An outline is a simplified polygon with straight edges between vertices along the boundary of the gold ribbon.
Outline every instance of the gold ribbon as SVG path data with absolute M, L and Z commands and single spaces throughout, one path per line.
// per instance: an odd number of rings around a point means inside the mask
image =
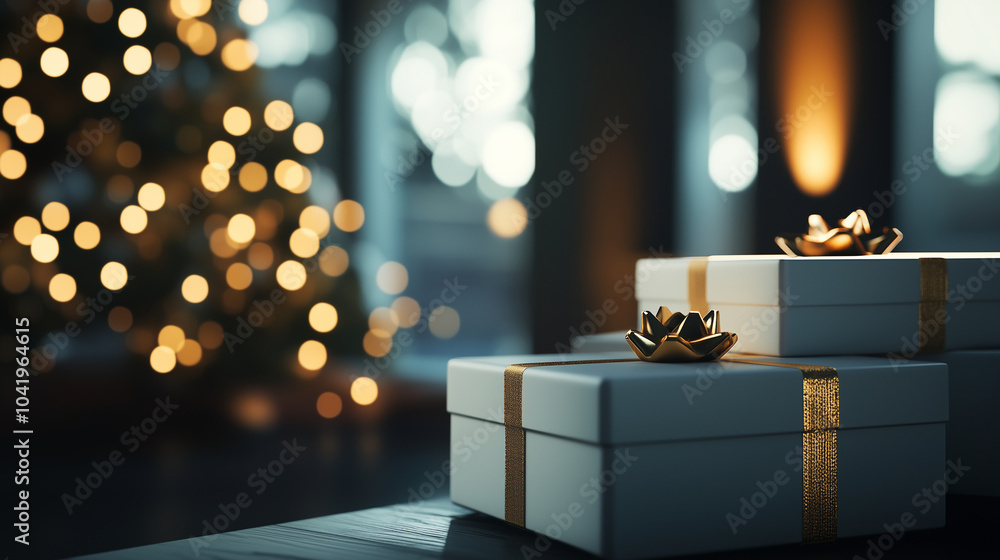
M 523 374 L 526 368 L 543 366 L 580 365 L 635 361 L 637 359 L 616 359 L 527 363 L 513 364 L 506 367 L 504 373 L 504 413 L 505 437 L 505 521 L 523 527 L 525 526 L 525 467 L 526 463 L 525 440 L 525 432 L 522 425 L 522 412 Z
M 947 261 L 942 258 L 920 258 L 920 297 L 918 318 L 918 341 L 925 340 L 919 347 L 919 352 L 941 352 L 945 350 L 946 336 L 946 324 L 939 317 L 943 318 L 946 313 L 947 289 Z M 925 333 L 925 338 L 921 339 L 919 333 Z
M 688 267 L 688 298 L 690 310 L 700 312 L 704 317 L 709 311 L 709 307 L 707 299 L 707 271 L 708 257 L 693 257 L 689 260 Z
M 837 430 L 839 426 L 839 379 L 836 369 L 831 367 L 725 357 L 723 361 L 800 369 L 803 376 L 802 392 L 803 396 L 802 470 L 803 484 L 802 515 L 802 542 L 823 542 L 835 540 L 837 536 L 838 495 L 838 471 Z

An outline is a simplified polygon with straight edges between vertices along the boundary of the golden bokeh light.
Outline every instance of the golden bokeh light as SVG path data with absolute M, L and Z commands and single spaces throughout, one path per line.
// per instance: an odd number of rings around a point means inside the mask
M 9 135 L 4 131 L 0 130 L 0 153 L 2 153 L 11 147 L 11 139 Z
M 211 0 L 170 0 L 170 9 L 175 16 L 181 19 L 186 19 L 198 17 L 205 15 L 211 7 Z
M 40 66 L 43 73 L 50 77 L 60 77 L 68 70 L 69 62 L 68 56 L 66 52 L 60 48 L 56 47 L 48 47 L 42 54 L 40 58 Z
M 405 296 L 401 296 L 392 303 L 391 308 L 395 313 L 400 327 L 405 328 L 413 327 L 419 321 L 421 314 L 421 310 L 418 302 L 412 298 Z
M 199 363 L 203 354 L 201 345 L 196 341 L 192 339 L 185 339 L 181 347 L 177 352 L 177 359 L 180 364 L 187 366 L 193 366 Z
M 153 370 L 159 373 L 164 374 L 173 370 L 176 365 L 176 355 L 174 350 L 165 346 L 157 346 L 150 354 L 150 364 Z
M 198 340 L 203 348 L 211 350 L 218 348 L 222 343 L 224 339 L 224 331 L 222 327 L 219 323 L 213 321 L 209 321 L 202 324 L 198 330 Z
M 352 200 L 343 200 L 335 206 L 333 213 L 333 220 L 335 225 L 344 232 L 354 232 L 361 228 L 365 219 L 365 213 L 361 204 Z
M 233 241 L 230 240 L 227 233 L 227 228 L 223 227 L 213 231 L 209 238 L 209 246 L 213 254 L 221 258 L 228 258 L 233 256 L 240 250 L 232 245 Z
M 323 417 L 329 419 L 335 418 L 342 412 L 343 404 L 341 397 L 335 393 L 331 392 L 324 392 L 318 397 L 316 407 L 319 414 Z
M 113 201 L 117 203 L 125 203 L 131 198 L 134 192 L 134 184 L 131 178 L 126 175 L 120 174 L 110 177 L 106 185 L 108 197 Z
M 775 85 L 778 101 L 778 113 L 795 117 L 795 131 L 783 140 L 790 172 L 801 191 L 810 196 L 819 197 L 828 195 L 836 189 L 842 174 L 850 132 L 853 92 L 853 47 L 856 43 L 848 38 L 853 32 L 851 7 L 837 0 L 816 0 L 806 3 L 783 0 L 776 4 L 776 32 L 772 41 Z M 830 91 L 831 95 L 816 95 L 817 88 Z
M 231 70 L 238 71 L 242 71 L 246 70 L 252 66 L 256 60 L 258 55 L 258 47 L 254 42 L 244 39 L 234 39 L 223 47 L 221 54 L 221 58 L 224 65 Z
M 297 256 L 303 258 L 309 258 L 315 255 L 319 251 L 320 245 L 320 241 L 315 232 L 309 229 L 302 228 L 298 228 L 290 235 L 289 245 L 291 252 Z
M 134 75 L 141 75 L 148 71 L 152 65 L 152 55 L 146 47 L 139 45 L 133 45 L 126 50 L 123 56 L 123 65 L 128 72 Z
M 131 327 L 133 323 L 133 314 L 129 309 L 123 306 L 118 306 L 110 309 L 108 316 L 108 322 L 109 326 L 113 331 L 121 333 L 128 331 Z
M 178 25 L 177 31 L 179 39 L 187 45 L 196 55 L 203 56 L 209 54 L 214 50 L 217 44 L 217 35 L 215 29 L 210 24 L 196 20 L 182 20 Z
M 526 207 L 519 201 L 512 198 L 506 198 L 495 201 L 491 206 L 488 212 L 486 221 L 489 228 L 495 235 L 504 238 L 512 238 L 521 234 L 527 226 L 528 221 Z
M 368 377 L 359 377 L 352 383 L 350 392 L 352 398 L 358 405 L 370 405 L 376 401 L 378 394 L 378 388 L 376 382 L 372 379 Z
M 62 37 L 64 30 L 64 25 L 62 20 L 57 16 L 53 14 L 46 14 L 39 18 L 36 24 L 36 31 L 39 38 L 43 41 L 49 43 L 55 42 Z
M 137 143 L 130 141 L 125 141 L 118 145 L 116 152 L 116 158 L 121 166 L 130 169 L 136 167 L 141 160 L 142 154 L 141 148 Z
M 274 254 L 272 248 L 266 243 L 262 242 L 258 242 L 251 245 L 247 252 L 248 263 L 255 269 L 260 270 L 265 270 L 271 267 L 274 261 Z
M 5 101 L 3 107 L 3 118 L 10 126 L 16 126 L 21 117 L 31 113 L 31 108 L 30 104 L 25 98 L 18 96 L 12 96 Z
M 379 268 L 376 274 L 376 282 L 379 288 L 384 292 L 391 295 L 395 295 L 400 293 L 405 290 L 408 284 L 408 273 L 406 268 L 402 264 L 393 261 L 389 261 L 382 264 Z
M 252 284 L 253 278 L 253 270 L 246 264 L 237 262 L 230 265 L 227 270 L 226 275 L 227 284 L 232 288 L 238 290 L 243 290 L 247 288 Z
M 241 0 L 238 9 L 238 14 L 241 20 L 248 25 L 253 26 L 259 25 L 267 19 L 268 13 L 268 5 L 266 0 Z
M 196 304 L 202 302 L 207 298 L 209 291 L 209 286 L 207 281 L 204 277 L 194 274 L 189 276 L 182 282 L 181 291 L 182 297 L 188 302 Z
M 179 65 L 180 59 L 180 52 L 177 46 L 172 43 L 164 42 L 156 46 L 153 52 L 153 59 L 156 65 L 160 68 L 167 71 L 172 71 Z
M 110 0 L 89 0 L 87 3 L 86 10 L 87 14 L 91 21 L 98 24 L 107 22 L 113 15 L 113 6 Z
M 51 297 L 55 300 L 61 302 L 68 302 L 76 295 L 77 287 L 75 279 L 70 275 L 63 273 L 59 273 L 52 277 L 49 284 L 49 292 Z
M 223 128 L 230 134 L 236 136 L 241 136 L 245 134 L 250 130 L 251 124 L 251 117 L 248 111 L 244 108 L 237 106 L 232 106 L 223 114 Z
M 398 319 L 394 311 L 386 307 L 377 307 L 369 314 L 369 328 L 372 333 L 382 338 L 389 338 L 396 333 L 398 326 Z
M 201 175 L 201 181 L 203 186 L 210 192 L 220 192 L 226 188 L 230 181 L 230 174 L 226 168 L 209 162 L 203 169 Z
M 70 214 L 68 208 L 62 203 L 53 201 L 47 204 L 43 209 L 41 215 L 41 222 L 46 228 L 52 231 L 61 231 L 67 227 L 70 221 Z
M 262 164 L 255 162 L 248 162 L 241 167 L 239 175 L 239 182 L 242 188 L 249 192 L 257 192 L 261 190 L 266 186 L 268 177 L 266 168 Z
M 98 226 L 91 222 L 85 221 L 78 224 L 74 231 L 74 240 L 78 247 L 82 249 L 89 250 L 94 248 L 99 244 L 101 236 L 100 230 Z
M 388 354 L 392 347 L 392 339 L 387 337 L 381 336 L 379 332 L 367 331 L 363 338 L 363 348 L 366 353 L 373 357 L 380 357 Z
M 23 216 L 16 221 L 13 230 L 14 237 L 19 243 L 26 246 L 30 246 L 34 238 L 41 233 L 41 226 L 38 220 L 30 216 Z
M 101 282 L 108 290 L 116 291 L 124 288 L 128 280 L 128 273 L 126 267 L 120 263 L 114 261 L 110 261 L 103 266 L 100 275 Z
M 294 111 L 290 104 L 281 100 L 274 100 L 267 104 L 264 110 L 264 120 L 266 125 L 274 131 L 284 131 L 290 127 L 294 119 Z
M 18 294 L 27 290 L 30 285 L 31 279 L 30 274 L 27 269 L 19 265 L 13 264 L 4 267 L 1 280 L 4 289 L 11 294 Z
M 308 320 L 311 327 L 318 332 L 323 333 L 329 332 L 335 328 L 338 321 L 338 314 L 336 309 L 333 305 L 323 302 L 314 304 L 308 313 Z
M 137 196 L 139 204 L 142 208 L 148 211 L 156 211 L 163 207 L 165 203 L 165 191 L 159 184 L 150 182 L 145 184 L 140 188 Z
M 325 365 L 327 358 L 327 352 L 325 346 L 320 342 L 313 340 L 308 340 L 301 345 L 298 352 L 298 360 L 300 365 L 307 370 L 314 371 L 318 370 Z
M 128 205 L 122 211 L 120 217 L 120 223 L 124 231 L 133 234 L 137 234 L 141 232 L 146 228 L 148 221 L 147 214 L 145 210 L 139 206 L 135 205 Z
M 232 412 L 237 421 L 249 428 L 262 429 L 270 426 L 275 422 L 277 414 L 275 405 L 268 394 L 257 391 L 248 391 L 235 398 L 232 404 Z
M 430 331 L 436 338 L 447 339 L 454 337 L 458 332 L 460 328 L 460 318 L 458 312 L 452 308 L 447 306 L 442 306 L 433 310 L 430 315 L 428 321 Z
M 276 166 L 274 172 L 274 178 L 276 183 L 281 187 L 292 192 L 299 192 L 305 181 L 306 168 L 293 160 L 286 159 L 279 162 Z
M 136 38 L 143 34 L 147 25 L 145 14 L 141 11 L 135 8 L 126 8 L 120 15 L 118 21 L 118 27 L 122 34 L 130 38 Z
M 220 166 L 226 169 L 230 169 L 235 164 L 236 155 L 234 147 L 230 143 L 223 141 L 216 141 L 209 147 L 208 154 L 208 161 L 213 164 Z
M 55 237 L 49 234 L 42 233 L 34 237 L 31 243 L 31 247 L 30 252 L 35 260 L 42 263 L 49 263 L 56 259 L 59 253 L 59 244 Z
M 25 172 L 27 168 L 27 162 L 25 157 L 20 151 L 13 149 L 9 149 L 0 154 L 0 175 L 7 179 L 12 180 L 20 178 Z
M 238 244 L 246 244 L 253 240 L 256 230 L 255 223 L 252 217 L 243 213 L 234 215 L 229 221 L 227 228 L 227 236 Z
M 95 103 L 104 101 L 110 94 L 111 87 L 108 78 L 100 73 L 94 72 L 89 74 L 83 79 L 81 88 L 84 96 L 87 100 Z
M 44 122 L 38 115 L 32 114 L 25 114 L 19 119 L 16 128 L 16 135 L 23 143 L 31 144 L 36 142 L 41 139 L 44 134 Z
M 16 60 L 9 58 L 0 59 L 0 87 L 7 89 L 13 88 L 20 83 L 22 76 L 22 70 L 20 65 Z
M 332 277 L 337 277 L 342 275 L 347 269 L 349 265 L 349 257 L 347 252 L 342 248 L 338 246 L 327 246 L 321 252 L 319 258 L 320 264 L 320 268 L 325 275 Z
M 298 125 L 293 132 L 293 144 L 299 151 L 305 154 L 314 154 L 322 148 L 324 142 L 324 138 L 322 130 L 317 124 L 305 122 Z
M 306 279 L 306 271 L 303 265 L 296 261 L 289 260 L 284 262 L 277 267 L 276 272 L 276 278 L 279 285 L 286 290 L 293 291 L 300 289 L 304 286 Z
M 300 228 L 311 230 L 319 237 L 325 237 L 329 231 L 331 223 L 331 219 L 330 215 L 324 208 L 315 205 L 311 205 L 302 210 L 299 216 L 299 224 Z

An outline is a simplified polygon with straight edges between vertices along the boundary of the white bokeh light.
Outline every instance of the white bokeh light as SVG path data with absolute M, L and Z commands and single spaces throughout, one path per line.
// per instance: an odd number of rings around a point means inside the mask
M 715 184 L 721 189 L 728 192 L 738 192 L 746 189 L 756 177 L 758 168 L 756 148 L 749 140 L 742 136 L 735 134 L 727 134 L 712 142 L 709 153 L 708 164 L 709 175 Z
M 533 132 L 523 123 L 515 121 L 502 124 L 493 129 L 486 138 L 482 152 L 482 161 L 485 172 L 500 185 L 508 187 L 520 187 L 527 183 L 534 172 L 535 166 L 535 140 Z

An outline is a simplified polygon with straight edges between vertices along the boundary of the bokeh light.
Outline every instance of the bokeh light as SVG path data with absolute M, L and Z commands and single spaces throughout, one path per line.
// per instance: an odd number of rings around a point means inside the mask
M 120 15 L 118 21 L 118 27 L 122 34 L 130 38 L 136 38 L 143 34 L 146 28 L 146 18 L 143 12 L 135 8 L 126 8 Z
M 319 414 L 323 417 L 329 419 L 335 418 L 342 412 L 343 404 L 341 397 L 335 393 L 331 392 L 324 392 L 318 397 L 316 407 Z
M 53 201 L 47 204 L 43 209 L 41 215 L 42 224 L 48 229 L 52 231 L 61 231 L 67 227 L 70 221 L 70 214 L 68 208 L 62 203 Z
M 23 216 L 16 221 L 13 230 L 15 239 L 21 244 L 26 246 L 30 246 L 34 238 L 41 233 L 41 224 L 35 218 L 28 216 Z
M 126 284 L 128 280 L 128 273 L 126 267 L 120 263 L 112 261 L 105 264 L 102 268 L 100 275 L 101 284 L 110 290 L 115 291 L 122 289 Z
M 361 228 L 365 219 L 365 213 L 361 204 L 352 200 L 343 200 L 334 207 L 333 218 L 334 223 L 340 230 L 347 232 L 354 232 Z
M 234 39 L 223 47 L 221 54 L 223 64 L 228 68 L 235 71 L 243 71 L 251 67 L 257 59 L 258 53 L 258 48 L 256 44 L 251 41 L 244 39 Z
M 302 210 L 299 216 L 299 224 L 300 228 L 311 230 L 319 237 L 325 237 L 329 231 L 331 223 L 331 216 L 324 208 L 315 205 L 311 205 Z
M 31 144 L 36 142 L 41 139 L 44 134 L 44 122 L 38 115 L 32 114 L 25 114 L 19 119 L 16 128 L 16 135 L 23 143 Z
M 322 129 L 314 123 L 301 123 L 295 129 L 293 133 L 293 144 L 299 151 L 305 154 L 313 154 L 321 149 L 324 141 Z
M 199 363 L 203 354 L 201 345 L 196 341 L 192 339 L 185 339 L 179 351 L 177 351 L 177 361 L 183 365 L 188 366 L 193 366 Z
M 247 133 L 251 126 L 251 118 L 250 114 L 245 108 L 237 106 L 232 106 L 223 114 L 223 125 L 226 131 L 232 135 L 237 136 L 241 136 Z
M 407 328 L 413 327 L 419 321 L 421 314 L 421 310 L 418 302 L 412 298 L 406 296 L 402 296 L 393 301 L 391 308 L 395 314 L 400 327 Z
M 510 238 L 520 235 L 526 227 L 528 222 L 527 210 L 521 202 L 512 198 L 506 198 L 495 201 L 491 206 L 487 215 L 487 224 L 491 231 L 499 237 Z
M 7 89 L 13 88 L 20 83 L 22 76 L 22 70 L 20 65 L 16 60 L 9 58 L 0 59 L 0 87 Z
M 257 192 L 261 190 L 266 186 L 268 178 L 267 170 L 262 164 L 255 162 L 248 162 L 241 167 L 239 175 L 239 182 L 242 188 L 249 192 Z
M 78 224 L 74 231 L 74 240 L 78 247 L 82 249 L 89 250 L 94 248 L 99 244 L 101 237 L 101 233 L 99 227 L 95 224 L 89 221 L 85 221 Z
M 54 14 L 48 13 L 39 18 L 36 24 L 36 32 L 39 38 L 43 41 L 49 43 L 55 42 L 62 37 L 64 30 L 64 25 L 61 19 Z
M 173 349 L 163 346 L 157 346 L 150 354 L 150 364 L 153 370 L 159 373 L 167 373 L 173 370 L 176 365 L 176 355 Z
M 118 306 L 110 309 L 108 316 L 108 322 L 109 326 L 113 331 L 121 333 L 128 331 L 131 327 L 133 323 L 133 314 L 129 309 L 123 306 Z
M 58 77 L 63 75 L 68 70 L 69 64 L 68 54 L 60 48 L 56 47 L 50 47 L 43 52 L 40 58 L 40 66 L 44 74 L 51 77 Z
M 61 302 L 68 302 L 76 295 L 77 287 L 75 279 L 69 275 L 64 273 L 60 273 L 53 276 L 49 284 L 49 293 L 54 300 Z
M 209 286 L 207 281 L 204 277 L 194 274 L 188 276 L 183 282 L 181 288 L 182 297 L 187 301 L 191 303 L 199 303 L 203 301 L 207 298 L 209 291 Z
M 256 227 L 253 218 L 245 214 L 236 214 L 229 220 L 227 228 L 227 235 L 235 242 L 241 244 L 249 243 L 253 238 L 256 232 Z
M 332 304 L 321 302 L 312 306 L 309 312 L 308 319 L 310 326 L 318 332 L 323 333 L 329 332 L 335 328 L 338 321 L 338 314 L 336 309 Z
M 408 284 L 408 272 L 404 265 L 393 261 L 388 261 L 380 266 L 376 275 L 376 282 L 379 288 L 384 292 L 391 295 L 395 295 L 400 293 L 405 290 Z
M 3 118 L 10 126 L 16 126 L 21 117 L 31 113 L 31 108 L 30 104 L 25 98 L 18 96 L 12 96 L 5 101 L 3 107 Z
M 100 73 L 95 72 L 87 75 L 82 82 L 82 91 L 84 96 L 87 100 L 95 103 L 104 101 L 110 94 L 111 87 L 110 82 L 107 77 Z
M 309 229 L 299 228 L 292 232 L 289 242 L 291 252 L 297 256 L 303 258 L 308 258 L 313 256 L 319 251 L 320 245 L 320 241 L 315 232 Z
M 306 278 L 306 271 L 303 265 L 296 261 L 288 260 L 279 265 L 276 271 L 276 278 L 279 285 L 286 290 L 293 291 L 300 289 L 304 286 Z
M 301 366 L 307 370 L 312 371 L 318 370 L 325 365 L 327 358 L 327 352 L 325 346 L 320 342 L 313 340 L 308 340 L 301 345 L 298 352 L 298 360 Z
M 137 234 L 143 231 L 146 227 L 148 222 L 147 213 L 142 207 L 135 205 L 129 205 L 124 208 L 121 213 L 120 220 L 121 225 L 124 231 L 133 234 Z
M 274 131 L 282 131 L 288 129 L 292 124 L 294 117 L 294 112 L 291 106 L 287 102 L 280 100 L 274 100 L 267 105 L 264 110 L 264 120 L 266 125 Z
M 164 190 L 159 184 L 150 182 L 143 185 L 140 189 L 137 196 L 139 204 L 142 208 L 148 211 L 155 211 L 161 209 L 165 202 L 165 194 Z
M 353 381 L 351 388 L 351 397 L 358 405 L 370 405 L 376 401 L 378 394 L 378 388 L 376 382 L 372 379 L 368 377 L 359 377 Z
M 59 244 L 55 237 L 49 234 L 42 233 L 34 237 L 31 243 L 31 253 L 34 259 L 42 263 L 49 263 L 56 259 L 59 253 Z
M 128 72 L 134 75 L 140 75 L 145 73 L 151 68 L 152 62 L 152 55 L 146 47 L 139 45 L 133 45 L 126 50 L 123 56 L 123 65 Z
M 342 275 L 347 269 L 349 265 L 349 257 L 347 252 L 342 248 L 338 246 L 328 246 L 322 250 L 319 257 L 320 267 L 323 273 L 331 277 L 337 277 Z
M 0 175 L 7 179 L 12 180 L 20 178 L 25 172 L 27 168 L 27 162 L 25 157 L 20 151 L 13 149 L 9 149 L 0 154 Z
M 458 312 L 452 308 L 447 306 L 442 306 L 437 308 L 430 314 L 428 322 L 431 333 L 437 338 L 446 339 L 454 337 L 458 332 L 460 328 L 460 318 Z

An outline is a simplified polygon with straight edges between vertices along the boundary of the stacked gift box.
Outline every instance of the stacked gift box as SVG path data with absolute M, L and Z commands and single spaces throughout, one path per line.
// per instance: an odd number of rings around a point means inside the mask
M 881 534 L 898 526 L 904 531 L 944 526 L 946 492 L 1000 496 L 1000 366 L 1000 279 L 1000 253 L 895 254 L 844 256 L 733 256 L 640 260 L 635 269 L 640 328 L 629 333 L 609 333 L 578 342 L 578 354 L 454 359 L 448 366 L 448 410 L 452 418 L 452 499 L 457 503 L 538 532 L 537 553 L 553 538 L 608 558 L 642 558 Z

